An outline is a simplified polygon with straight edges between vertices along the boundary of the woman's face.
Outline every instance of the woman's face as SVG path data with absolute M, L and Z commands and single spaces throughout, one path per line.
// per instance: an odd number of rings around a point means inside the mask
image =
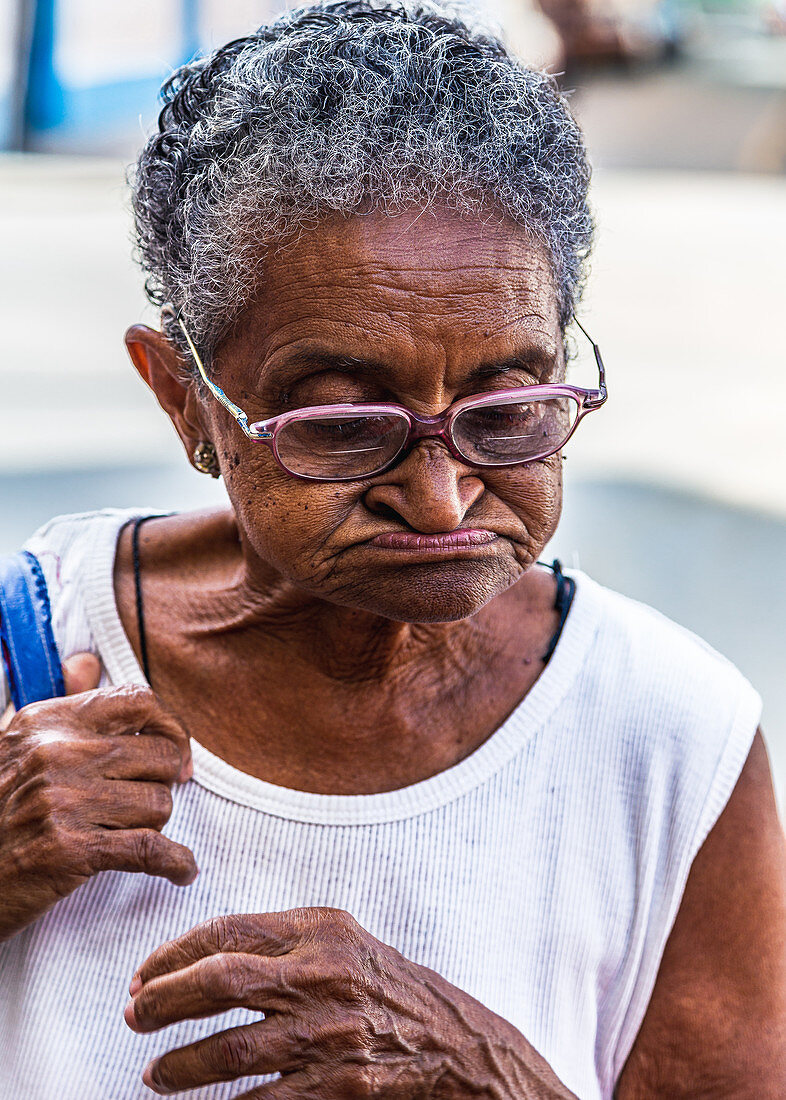
M 421 415 L 436 415 L 458 398 L 491 390 L 556 380 L 564 375 L 564 358 L 555 294 L 545 250 L 510 222 L 490 224 L 446 211 L 388 217 L 380 214 L 330 219 L 266 262 L 263 288 L 214 357 L 211 376 L 254 422 L 297 407 L 344 402 L 393 401 Z M 247 438 L 214 398 L 204 395 L 202 417 L 214 443 L 250 561 L 269 564 L 297 588 L 328 601 L 408 622 L 452 621 L 474 613 L 516 581 L 537 558 L 556 527 L 561 508 L 561 463 L 558 456 L 528 465 L 495 470 L 475 468 L 453 457 L 438 440 L 423 440 L 393 468 L 381 474 L 352 482 L 308 482 L 289 476 L 276 463 L 268 448 Z M 463 528 L 491 532 L 491 540 L 468 548 L 391 547 L 372 540 L 386 532 L 447 533 Z

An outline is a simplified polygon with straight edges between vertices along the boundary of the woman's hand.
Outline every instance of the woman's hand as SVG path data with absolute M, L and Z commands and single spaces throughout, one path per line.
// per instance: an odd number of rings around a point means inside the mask
M 180 1020 L 209 1016 L 240 1006 L 265 1013 L 265 1020 L 227 1030 L 163 1055 L 148 1066 L 142 1080 L 161 1095 L 260 1074 L 282 1073 L 281 1079 L 244 1093 L 239 1100 L 352 1100 L 358 1098 L 473 1100 L 575 1100 L 540 1056 L 514 1027 L 429 969 L 412 962 L 365 931 L 349 914 L 336 909 L 310 908 L 278 913 L 219 917 L 199 925 L 181 937 L 160 947 L 143 963 L 131 983 L 132 1000 L 126 1008 L 125 1021 L 137 1032 L 153 1031 Z
M 9 707 L 0 726 L 0 941 L 17 933 L 99 871 L 113 869 L 163 876 L 180 885 L 191 883 L 198 872 L 190 850 L 160 835 L 172 809 L 170 786 L 191 776 L 189 739 L 179 722 L 162 708 L 151 691 L 136 686 L 94 691 L 100 676 L 99 662 L 92 654 L 79 654 L 63 664 L 68 697 L 30 704 L 16 713 Z

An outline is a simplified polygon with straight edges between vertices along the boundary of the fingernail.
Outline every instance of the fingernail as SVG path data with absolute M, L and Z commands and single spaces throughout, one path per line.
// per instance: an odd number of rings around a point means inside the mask
M 134 1001 L 130 999 L 124 1010 L 124 1018 L 126 1023 L 130 1028 L 134 1029 L 137 1027 L 137 1023 L 135 1015 Z
M 143 983 L 139 975 L 135 974 L 129 986 L 129 995 L 133 998 L 142 987 Z
M 142 1078 L 143 1083 L 149 1088 L 155 1091 L 156 1089 L 156 1084 L 153 1069 L 154 1071 L 155 1062 L 151 1062 L 143 1071 Z

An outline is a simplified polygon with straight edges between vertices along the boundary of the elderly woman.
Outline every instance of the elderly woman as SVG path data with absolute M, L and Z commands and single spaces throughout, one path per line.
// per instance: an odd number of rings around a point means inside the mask
M 155 1093 L 271 1100 L 679 1097 L 782 1099 L 786 1092 L 786 862 L 754 691 L 726 661 L 684 630 L 580 575 L 537 562 L 560 518 L 562 450 L 579 421 L 606 399 L 601 356 L 593 388 L 566 384 L 566 340 L 590 238 L 586 163 L 580 135 L 552 81 L 515 63 L 498 43 L 429 8 L 343 0 L 293 12 L 177 72 L 165 87 L 159 130 L 143 150 L 134 182 L 138 238 L 151 298 L 162 306 L 162 331 L 132 326 L 126 345 L 199 471 L 225 479 L 230 509 L 186 516 L 110 511 L 55 520 L 29 541 L 45 575 L 68 694 L 8 712 L 0 749 L 1 1095 L 9 1100 L 130 1100 Z M 668 398 L 653 383 L 653 406 L 666 416 Z

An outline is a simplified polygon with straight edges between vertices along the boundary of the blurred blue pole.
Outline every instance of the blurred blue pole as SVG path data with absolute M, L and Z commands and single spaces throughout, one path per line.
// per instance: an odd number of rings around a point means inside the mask
M 56 26 L 56 0 L 36 0 L 30 54 L 29 76 L 25 108 L 26 130 L 47 130 L 59 124 L 64 118 L 63 90 L 54 68 L 54 45 Z
M 198 53 L 201 44 L 199 30 L 199 0 L 182 0 L 182 44 L 184 61 L 189 61 Z
M 27 143 L 27 101 L 30 72 L 30 63 L 34 15 L 34 11 L 28 0 L 16 0 L 10 10 L 6 9 L 4 16 L 0 16 L 0 33 L 9 35 L 11 46 L 11 68 L 5 84 L 0 83 L 0 149 L 24 150 Z

